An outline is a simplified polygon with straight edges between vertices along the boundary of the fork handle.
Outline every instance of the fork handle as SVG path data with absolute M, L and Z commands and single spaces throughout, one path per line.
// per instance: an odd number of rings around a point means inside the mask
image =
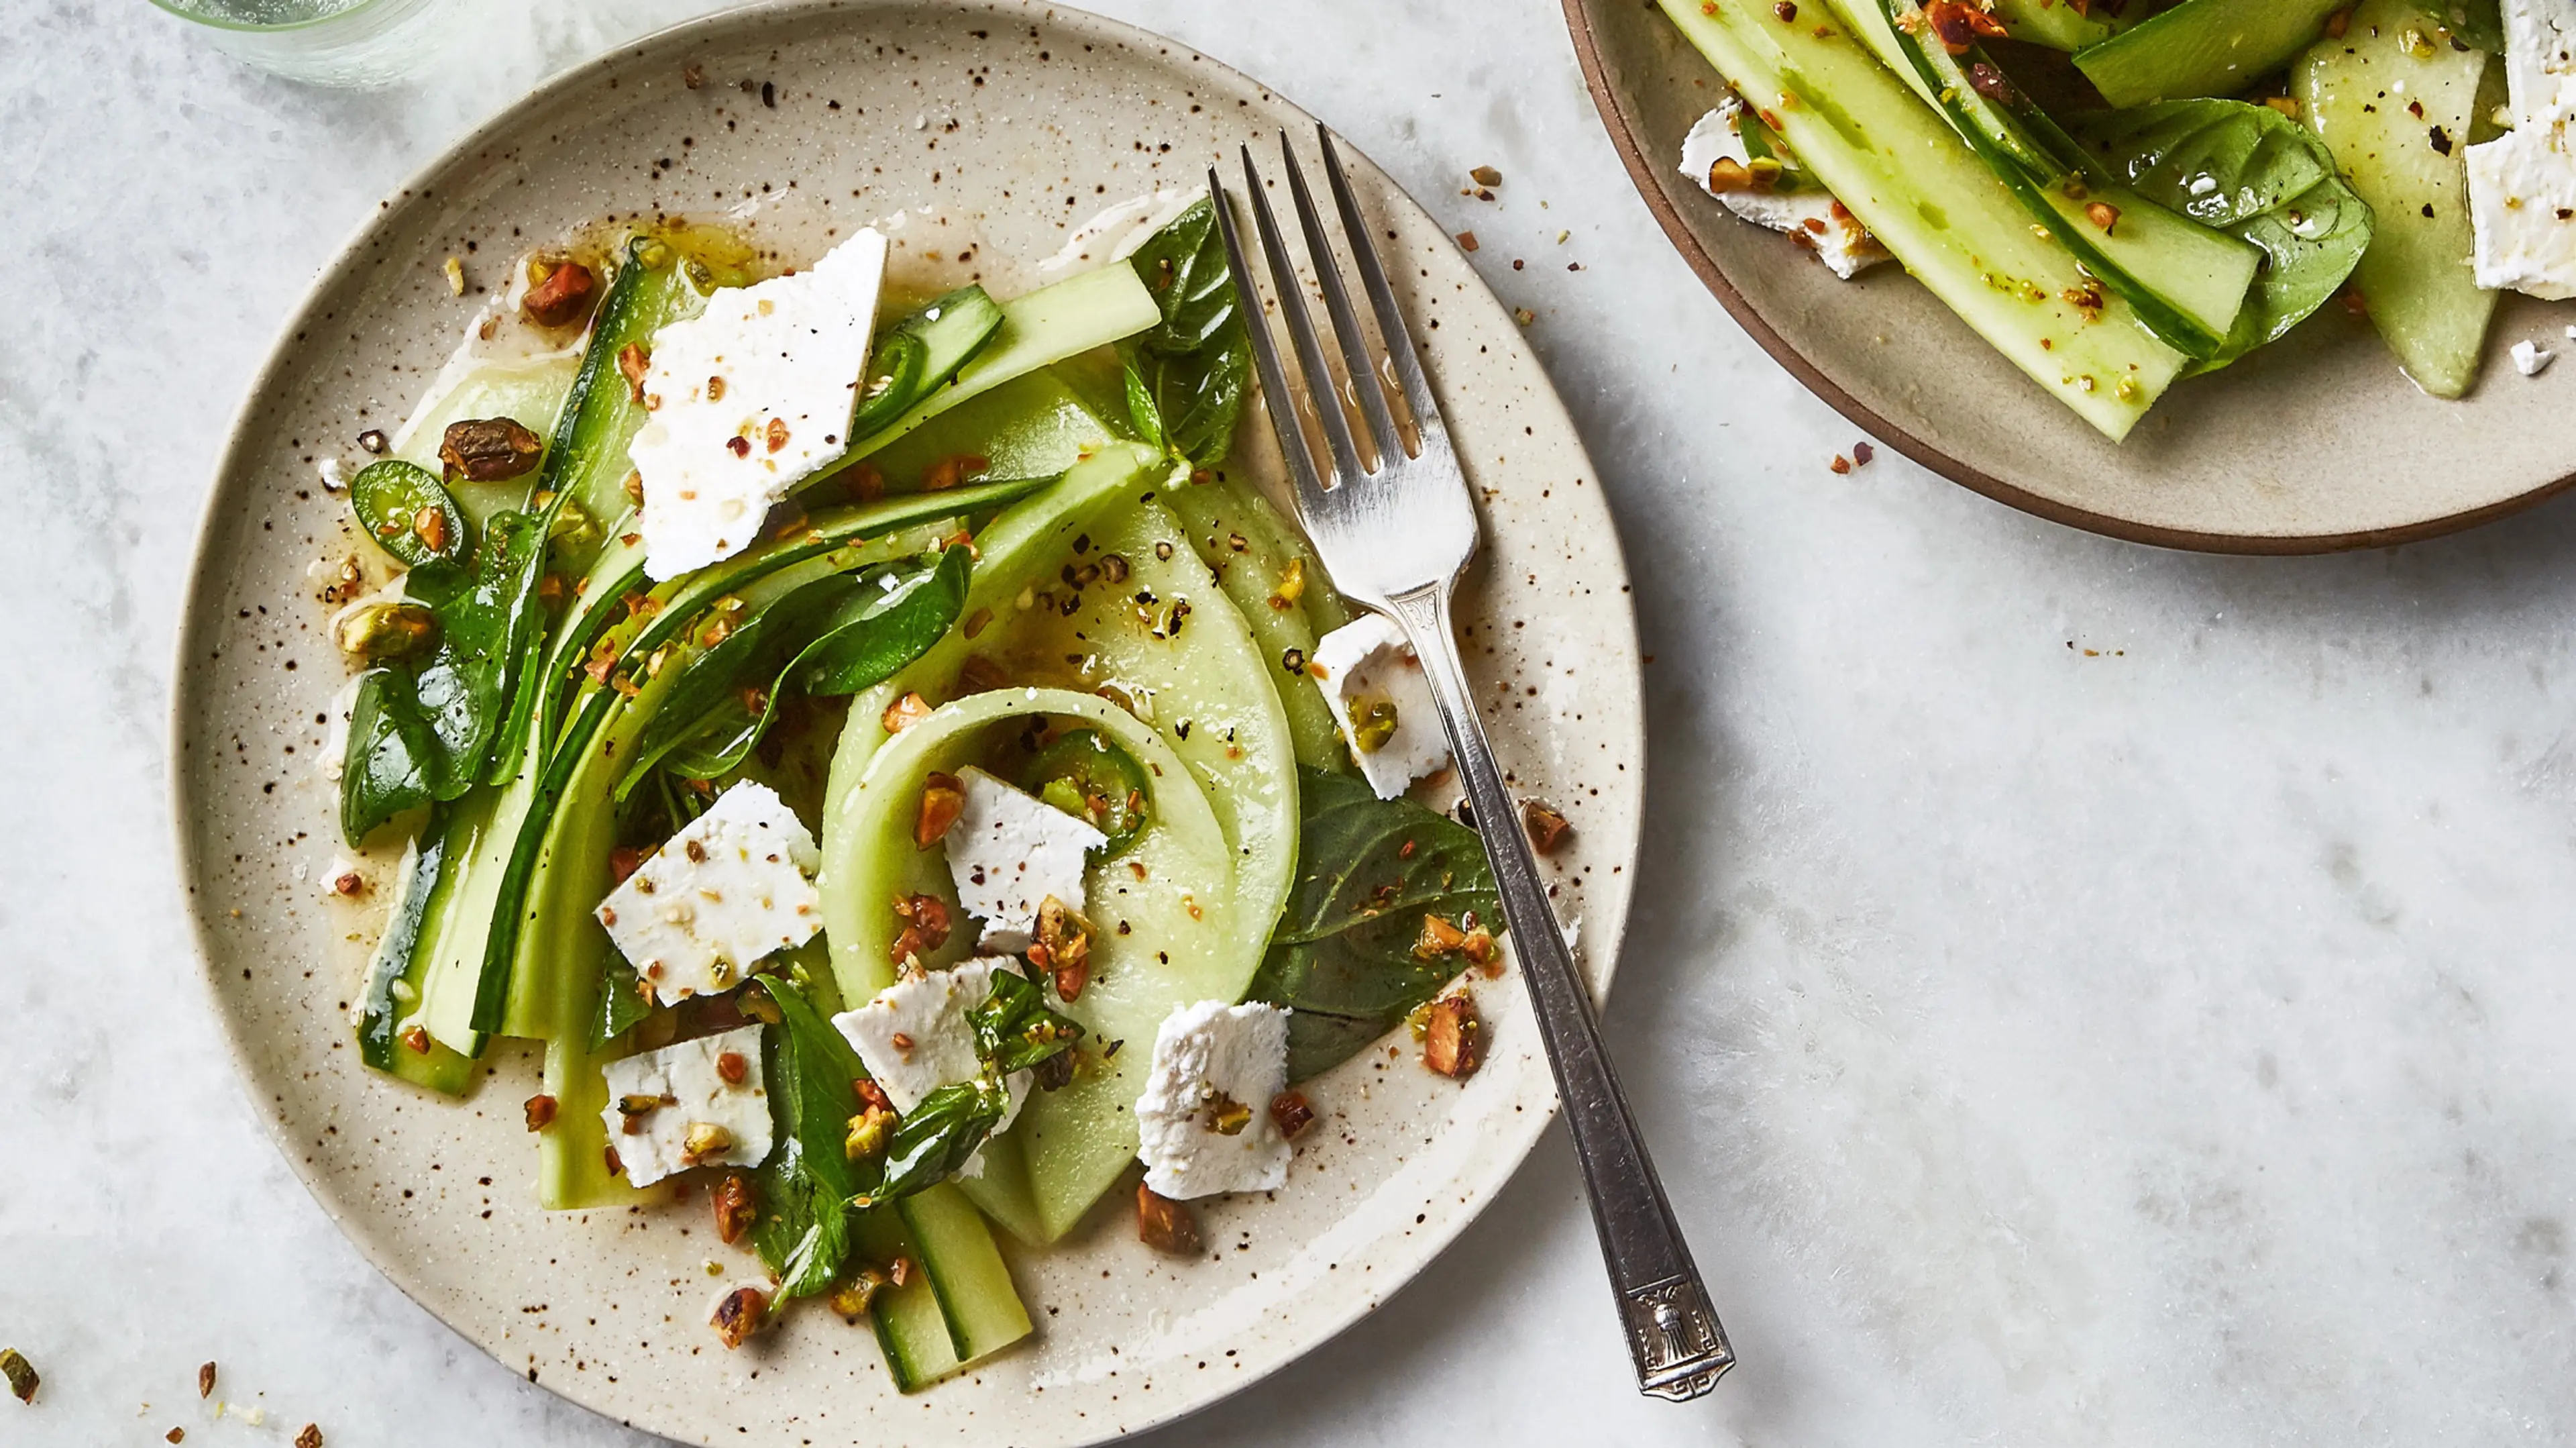
M 1501 907 L 1534 1004 L 1535 1019 L 1556 1079 L 1643 1393 L 1679 1402 L 1708 1393 L 1735 1359 L 1654 1169 L 1601 1038 L 1590 999 L 1553 912 L 1537 864 L 1477 713 L 1455 643 L 1449 580 L 1388 600 L 1390 611 L 1409 638 L 1430 684 L 1499 886 Z

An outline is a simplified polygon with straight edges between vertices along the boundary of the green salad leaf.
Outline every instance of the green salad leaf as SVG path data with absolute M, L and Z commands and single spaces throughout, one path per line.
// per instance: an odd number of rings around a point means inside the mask
M 1127 408 L 1140 438 L 1202 468 L 1213 468 L 1225 458 L 1249 385 L 1251 354 L 1212 200 L 1201 200 L 1147 240 L 1128 260 L 1161 307 L 1162 322 L 1122 347 Z
M 340 819 L 344 838 L 354 847 L 392 817 L 433 801 L 442 764 L 436 736 L 407 675 L 380 666 L 361 676 L 351 716 L 341 784 Z
M 1445 987 L 1466 964 L 1455 954 L 1423 959 L 1414 952 L 1425 914 L 1455 922 L 1470 912 L 1491 928 L 1500 924 L 1499 898 L 1481 842 L 1474 832 L 1408 799 L 1380 801 L 1365 781 L 1304 767 L 1298 772 L 1302 811 L 1299 874 L 1248 998 L 1289 1007 L 1289 1076 L 1306 1080 L 1356 1054 Z
M 404 585 L 410 599 L 428 609 L 437 623 L 438 644 L 414 672 L 382 667 L 362 676 L 343 763 L 340 813 L 344 837 L 355 848 L 371 830 L 411 807 L 460 798 L 476 784 L 493 750 L 510 702 L 514 656 L 539 629 L 532 578 L 544 557 L 543 524 L 525 513 L 506 510 L 490 519 L 470 559 L 435 557 L 410 570 Z
M 1014 970 L 995 970 L 990 977 L 990 995 L 966 1014 L 977 1043 L 977 1052 L 994 1074 L 1005 1077 L 1018 1071 L 1033 1069 L 1073 1049 L 1084 1028 L 1047 1007 L 1038 984 Z
M 2269 107 L 2218 98 L 2159 103 L 2076 118 L 2070 129 L 2118 176 L 2143 197 L 2253 244 L 2265 254 L 2250 296 L 2222 350 L 2196 370 L 2213 370 L 2281 336 L 2336 294 L 2368 248 L 2376 225 L 2370 208 L 2340 177 L 2331 153 L 2305 126 Z
M 962 610 L 971 577 L 971 550 L 950 547 L 908 566 L 820 578 L 795 590 L 743 622 L 687 664 L 645 731 L 617 795 L 622 800 L 658 766 L 695 778 L 718 779 L 738 769 L 752 753 L 789 694 L 838 695 L 858 692 L 891 676 L 929 650 L 948 632 Z
M 867 1196 L 865 1205 L 876 1206 L 918 1193 L 956 1174 L 983 1144 L 1008 1112 L 1009 1092 L 998 1076 L 988 1072 L 974 1079 L 934 1089 L 901 1118 L 886 1152 L 883 1181 Z
M 839 1275 L 849 1249 L 848 1212 L 862 1185 L 860 1168 L 850 1161 L 843 1145 L 850 1118 L 860 1111 L 854 1083 L 867 1074 L 848 1044 L 798 986 L 775 975 L 763 975 L 759 982 L 779 1011 L 780 1023 L 765 1033 L 764 1077 L 772 1109 L 775 1145 L 756 1177 L 760 1211 L 750 1239 L 766 1266 L 779 1276 L 781 1296 L 811 1295 L 826 1290 Z

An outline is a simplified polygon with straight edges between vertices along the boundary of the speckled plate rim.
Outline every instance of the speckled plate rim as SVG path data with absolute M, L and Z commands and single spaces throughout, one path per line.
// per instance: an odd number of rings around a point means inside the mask
M 440 176 L 512 133 L 512 127 L 646 52 L 720 40 L 733 27 L 802 14 L 909 8 L 937 0 L 759 0 L 648 32 L 551 75 L 413 170 L 348 236 L 289 311 L 225 433 L 199 513 L 173 646 L 167 753 L 171 825 L 201 990 L 246 1089 L 260 1080 L 242 1021 L 218 990 L 213 969 L 223 950 L 215 938 L 198 846 L 190 828 L 191 774 L 186 738 L 202 629 L 221 588 L 209 546 L 223 512 L 239 502 L 227 482 L 242 471 L 257 403 L 291 374 L 294 340 L 346 268 L 364 264 L 369 240 L 406 207 L 424 201 Z M 1311 1313 L 1294 1344 L 1195 1400 L 1173 1394 L 1148 1417 L 1104 1427 L 1099 1437 L 1064 1441 L 1091 1444 L 1167 1426 L 1231 1398 L 1326 1345 L 1407 1286 L 1480 1217 L 1527 1158 L 1559 1111 L 1551 1088 L 1541 1110 L 1525 1112 L 1481 1158 L 1486 1168 L 1469 1181 L 1461 1210 L 1389 1250 L 1384 1290 L 1334 1313 Z M 344 1208 L 325 1182 L 326 1171 L 298 1151 L 281 1116 L 256 1102 L 259 1121 L 290 1170 L 334 1226 L 401 1292 L 433 1318 L 455 1330 L 400 1251 Z M 1106 40 L 1185 53 L 1220 76 L 1266 97 L 1281 118 L 1311 132 L 1316 120 L 1272 87 L 1195 49 L 1138 26 L 1073 7 L 1019 0 L 1052 24 L 1093 31 Z M 1626 639 L 1627 688 L 1643 705 L 1637 630 L 1625 551 L 1614 526 L 1603 527 L 1610 571 L 1596 595 Z M 1582 966 L 1600 1003 L 1612 984 L 1634 901 L 1622 891 L 1607 921 L 1587 910 Z M 583 1379 L 554 1375 L 541 1384 L 551 1393 L 628 1426 L 666 1434 L 676 1430 L 624 1419 Z M 1598 480 L 1578 430 L 1553 387 L 1542 387 L 1527 400 Z M 1436 235 L 1447 231 L 1359 148 L 1337 137 L 1345 163 L 1378 171 L 1388 190 Z M 1626 788 L 1642 802 L 1646 794 L 1644 712 L 1640 706 L 1618 748 L 1634 763 Z M 1607 857 L 1633 867 L 1642 847 L 1642 807 Z M 1478 278 L 1470 301 L 1500 321 L 1508 309 Z M 498 1345 L 457 1329 L 477 1350 L 508 1368 Z M 1525 338 L 1507 325 L 1532 372 L 1545 376 Z M 1616 523 L 1601 492 L 1594 493 L 1604 525 Z
M 1638 194 L 1681 257 L 1752 340 L 1811 392 L 1858 426 L 1918 464 L 1970 490 L 2043 519 L 2121 540 L 2187 551 L 2260 556 L 2312 555 L 2405 544 L 2468 529 L 2528 509 L 2576 484 L 2574 473 L 2502 501 L 2401 526 L 2304 536 L 2246 535 L 2161 527 L 2092 511 L 2018 488 L 1929 443 L 1860 402 L 1793 344 L 1736 288 L 1684 220 L 1663 170 L 1646 153 L 1629 99 L 1613 82 L 1592 22 L 1595 0 L 1560 0 L 1577 58 L 1598 114 Z

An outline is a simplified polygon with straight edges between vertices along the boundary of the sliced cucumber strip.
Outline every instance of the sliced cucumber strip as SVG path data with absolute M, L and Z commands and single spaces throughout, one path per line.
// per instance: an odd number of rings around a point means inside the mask
M 1928 288 L 2034 381 L 2114 441 L 2126 435 L 2189 360 L 2146 329 L 2123 299 L 2110 295 L 2097 310 L 2074 299 L 2100 295 L 2069 249 L 2035 233 L 2027 209 L 1964 141 L 1865 49 L 1780 20 L 1761 0 L 1658 0 L 1675 25 L 1783 136 L 1800 160 Z M 1991 405 L 1992 399 L 1962 398 L 1962 407 Z
M 2320 43 L 2293 69 L 2292 86 L 2303 120 L 2333 153 L 2352 189 L 2372 208 L 2376 231 L 2352 275 L 2374 326 L 2412 380 L 2433 397 L 2459 397 L 2476 381 L 2498 292 L 2477 287 L 2470 259 L 2473 241 L 2462 139 L 2478 113 L 2477 94 L 2489 59 L 2483 52 L 2440 44 L 2410 47 L 2407 33 L 2431 25 L 2405 0 L 2371 0 L 2355 12 L 2343 38 Z
M 2101 6 L 2079 6 L 2079 0 L 1995 0 L 1992 12 L 2015 40 L 2069 53 L 2103 41 L 2117 31 L 2119 20 L 2102 12 Z
M 2352 0 L 2183 0 L 2179 4 L 2076 54 L 2075 63 L 2115 109 L 2153 101 L 2237 94 L 2257 78 L 2280 67 L 2320 38 L 2330 15 L 2349 6 Z
M 520 933 L 520 968 L 513 973 L 514 1005 L 525 1005 L 546 1042 L 543 1089 L 557 1101 L 555 1120 L 540 1134 L 538 1181 L 540 1204 L 549 1209 L 589 1208 L 660 1199 L 667 1190 L 660 1185 L 640 1190 L 607 1169 L 606 1152 L 613 1144 L 602 1116 L 608 1104 L 601 1064 L 625 1052 L 613 1041 L 594 1049 L 589 1027 L 599 1008 L 599 996 L 616 950 L 591 910 L 614 885 L 610 859 L 616 836 L 616 812 L 608 800 L 611 786 L 659 698 L 677 677 L 674 669 L 643 681 L 634 699 L 616 699 L 611 718 L 577 760 L 571 780 L 546 827 L 525 930 Z
M 962 1363 L 928 1271 L 909 1271 L 904 1285 L 879 1288 L 871 1308 L 872 1323 L 889 1372 L 900 1392 L 915 1392 L 958 1370 Z M 919 1266 L 920 1255 L 897 1210 L 881 1208 L 853 1215 L 851 1236 L 856 1259 L 882 1269 L 901 1259 Z
M 843 471 L 942 413 L 1000 385 L 1061 360 L 1142 332 L 1160 321 L 1160 312 L 1151 294 L 1129 267 L 1110 266 L 1062 281 L 1001 305 L 1002 327 L 956 375 L 950 385 L 934 391 L 892 423 L 854 443 L 839 464 L 797 485 L 804 492 Z
M 1132 497 L 1168 472 L 1161 454 L 1137 444 L 1107 444 L 1066 472 L 1061 480 L 1000 513 L 975 539 L 979 556 L 964 613 L 1005 619 L 1017 611 L 1019 594 L 1040 584 L 1040 574 L 1100 514 L 1122 497 Z M 845 796 L 853 789 L 876 748 L 887 738 L 881 723 L 886 707 L 912 691 L 934 704 L 950 697 L 971 646 L 960 630 L 887 682 L 854 696 L 827 785 L 824 851 L 828 859 L 833 852 L 828 835 Z M 838 931 L 827 901 L 827 931 Z M 848 971 L 836 947 L 835 972 Z
M 1335 720 L 1315 678 L 1304 668 L 1321 636 L 1352 621 L 1354 616 L 1305 540 L 1261 494 L 1239 479 L 1225 478 L 1209 483 L 1166 489 L 1159 498 L 1178 519 L 1190 542 L 1241 614 L 1273 676 L 1300 765 L 1330 771 L 1347 771 L 1352 765 Z
M 971 1364 L 1029 1336 L 1033 1325 L 983 1216 L 955 1186 L 943 1184 L 902 1199 L 897 1205 L 931 1283 L 960 1366 Z
M 1853 12 L 1876 8 L 1897 63 L 1911 68 L 1938 111 L 1989 165 L 2031 215 L 2054 233 L 2106 286 L 2120 294 L 2167 345 L 2203 360 L 2220 355 L 2260 266 L 2260 252 L 2249 244 L 2181 217 L 2114 183 L 2079 145 L 2036 107 L 2026 103 L 1977 46 L 1955 57 L 1925 11 L 1910 0 L 1841 0 Z
M 1983 60 L 1973 50 L 1954 58 L 1913 0 L 1830 0 L 1835 12 L 1881 61 L 1966 138 L 2009 163 L 2026 178 L 2040 185 L 2053 185 L 2079 170 L 2085 162 L 2080 150 L 2049 126 L 2033 127 L 2017 112 L 1975 87 L 1962 64 Z
M 473 1060 L 434 1040 L 405 1041 L 411 1007 L 417 1003 L 427 957 L 415 949 L 441 879 L 445 828 L 434 818 L 407 848 L 398 868 L 398 881 L 385 928 L 375 951 L 356 1018 L 363 1062 L 371 1068 L 451 1096 L 462 1095 L 471 1083 Z

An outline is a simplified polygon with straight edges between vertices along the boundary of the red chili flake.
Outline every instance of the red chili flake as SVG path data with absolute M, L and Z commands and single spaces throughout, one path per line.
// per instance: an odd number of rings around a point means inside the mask
M 737 435 L 727 440 L 726 446 L 736 457 L 748 457 L 751 451 L 752 446 L 748 437 Z

